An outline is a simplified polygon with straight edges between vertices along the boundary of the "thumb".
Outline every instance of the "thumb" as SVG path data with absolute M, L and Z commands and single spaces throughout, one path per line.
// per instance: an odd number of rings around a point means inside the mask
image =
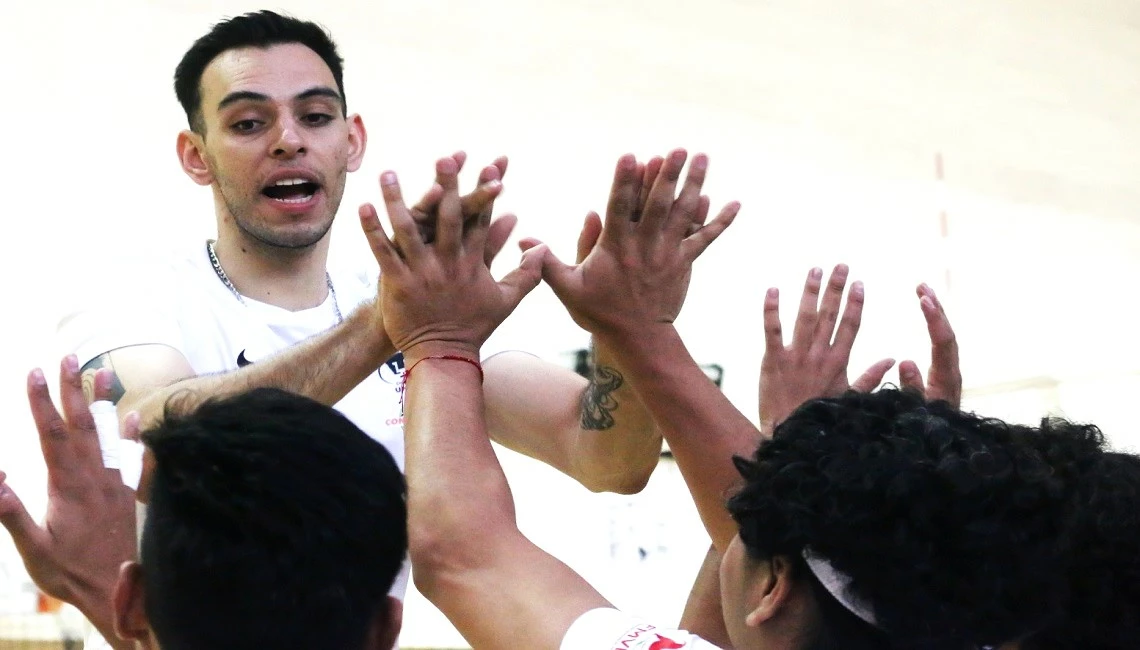
M 517 223 L 517 217 L 511 214 L 506 214 L 494 220 L 489 225 L 484 246 L 484 261 L 486 266 L 490 268 L 495 258 L 507 242 Z
M 523 254 L 519 266 L 504 277 L 499 284 L 508 298 L 513 310 L 518 303 L 538 285 L 542 278 L 543 272 L 544 258 L 549 249 L 544 245 L 540 244 L 529 248 Z
M 887 358 L 875 363 L 851 384 L 851 389 L 859 392 L 868 393 L 874 391 L 882 382 L 885 375 L 895 363 L 895 360 Z
M 591 211 L 586 216 L 577 244 L 577 249 L 576 262 L 580 264 L 589 254 L 592 251 L 598 240 L 602 231 L 602 222 L 598 213 Z
M 46 533 L 31 516 L 19 497 L 6 482 L 6 475 L 0 471 L 0 522 L 11 536 L 21 556 L 26 558 L 37 553 L 47 545 L 45 538 Z

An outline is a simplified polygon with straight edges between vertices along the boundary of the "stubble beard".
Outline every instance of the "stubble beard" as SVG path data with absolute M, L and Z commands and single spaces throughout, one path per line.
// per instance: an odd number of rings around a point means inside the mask
M 321 222 L 309 229 L 283 231 L 272 228 L 256 216 L 257 202 L 264 197 L 259 193 L 251 199 L 238 198 L 241 192 L 232 190 L 227 183 L 219 183 L 219 190 L 224 204 L 238 229 L 244 236 L 260 245 L 268 248 L 298 251 L 313 247 L 323 239 L 330 231 L 343 194 L 344 182 L 344 171 L 339 176 L 341 181 L 334 187 L 322 187 L 325 194 L 325 208 L 329 212 Z

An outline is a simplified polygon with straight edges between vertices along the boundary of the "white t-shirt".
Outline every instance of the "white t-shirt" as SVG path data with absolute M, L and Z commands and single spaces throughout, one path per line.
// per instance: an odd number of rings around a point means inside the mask
M 560 646 L 560 650 L 719 650 L 717 647 L 685 631 L 658 627 L 636 617 L 611 608 L 601 608 L 587 611 L 570 626 Z
M 86 294 L 77 306 L 60 320 L 57 336 L 63 354 L 76 353 L 81 366 L 102 353 L 124 347 L 143 344 L 162 344 L 180 351 L 198 375 L 224 373 L 261 360 L 337 325 L 336 307 L 346 318 L 354 309 L 376 295 L 374 278 L 330 268 L 329 273 L 335 293 L 335 307 L 332 292 L 320 307 L 294 312 L 246 298 L 240 302 L 213 270 L 203 241 L 180 259 L 131 269 L 111 292 Z M 400 399 L 401 381 L 404 371 L 403 356 L 397 353 L 334 406 L 371 437 L 386 446 L 403 472 L 404 464 L 403 420 Z M 401 600 L 407 589 L 409 566 L 406 562 L 390 593 Z

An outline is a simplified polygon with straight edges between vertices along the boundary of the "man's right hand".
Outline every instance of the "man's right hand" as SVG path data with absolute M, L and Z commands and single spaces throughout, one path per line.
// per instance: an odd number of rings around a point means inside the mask
M 81 382 L 77 359 L 70 355 L 61 363 L 60 386 L 61 415 L 53 403 L 43 373 L 38 368 L 29 374 L 27 385 L 29 403 L 39 435 L 48 478 L 48 505 L 44 525 L 38 525 L 17 495 L 0 477 L 0 521 L 11 535 L 32 580 L 46 594 L 77 606 L 105 634 L 109 633 L 112 590 L 122 563 L 136 556 L 134 492 L 123 485 L 118 469 L 105 469 L 98 437 Z M 101 398 L 109 389 L 110 375 L 104 370 L 96 376 L 96 396 Z M 127 433 L 138 424 L 137 415 L 126 418 Z

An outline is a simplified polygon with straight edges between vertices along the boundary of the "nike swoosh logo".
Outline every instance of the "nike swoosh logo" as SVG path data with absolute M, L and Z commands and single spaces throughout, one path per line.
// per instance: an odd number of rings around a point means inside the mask
M 252 364 L 252 362 L 247 359 L 245 355 L 245 350 L 243 349 L 239 354 L 236 361 L 239 368 L 241 368 Z

